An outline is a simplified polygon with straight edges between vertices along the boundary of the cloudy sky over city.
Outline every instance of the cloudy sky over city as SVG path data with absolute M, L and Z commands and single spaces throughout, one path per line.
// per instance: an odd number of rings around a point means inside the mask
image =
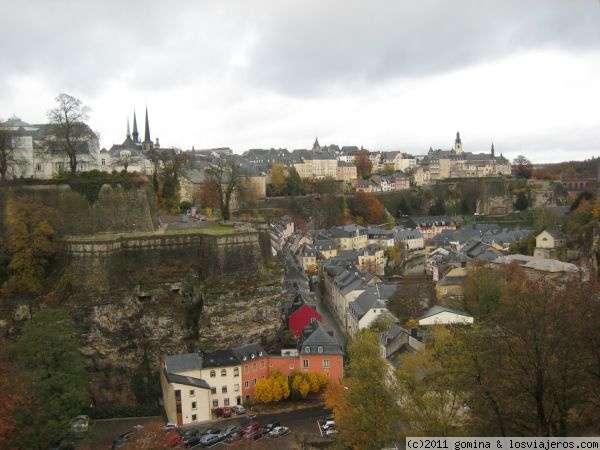
M 42 123 L 57 94 L 67 92 L 91 107 L 90 126 L 101 134 L 101 145 L 107 147 L 125 140 L 126 122 L 136 108 L 139 126 L 148 105 L 152 138 L 159 137 L 162 146 L 206 148 L 229 146 L 239 153 L 251 148 L 309 148 L 317 135 L 321 144 L 358 145 L 373 150 L 398 150 L 419 154 L 432 148 L 451 148 L 456 131 L 460 131 L 465 151 L 488 152 L 493 141 L 497 152 L 512 158 L 521 153 L 536 162 L 581 159 L 600 156 L 600 0 L 404 0 L 376 1 L 331 0 L 149 1 L 46 1 L 8 2 L 2 9 L 0 81 L 0 119 L 16 116 L 29 123 Z

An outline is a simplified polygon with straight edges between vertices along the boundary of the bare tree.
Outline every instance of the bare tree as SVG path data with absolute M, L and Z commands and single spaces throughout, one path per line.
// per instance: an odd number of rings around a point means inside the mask
M 24 166 L 26 166 L 27 162 L 21 154 L 16 144 L 15 146 L 15 135 L 11 130 L 0 129 L 0 182 L 5 182 L 8 177 L 17 177 Z
M 141 161 L 141 157 L 134 154 L 127 150 L 122 151 L 117 159 L 113 161 L 111 165 L 116 168 L 123 167 L 124 171 L 127 172 L 129 167 L 137 164 Z
M 49 122 L 52 126 L 52 138 L 46 142 L 52 150 L 58 151 L 63 153 L 68 157 L 70 172 L 75 173 L 77 169 L 77 164 L 81 143 L 83 139 L 91 137 L 93 133 L 85 123 L 89 116 L 90 107 L 83 105 L 81 100 L 64 93 L 55 98 L 57 104 L 56 107 L 48 111 L 47 115 Z
M 231 202 L 234 192 L 239 191 L 242 182 L 243 174 L 241 169 L 232 157 L 221 156 L 212 163 L 211 167 L 207 169 L 207 173 L 216 181 L 215 186 L 219 200 L 219 206 L 223 220 L 229 220 L 230 216 L 230 208 Z

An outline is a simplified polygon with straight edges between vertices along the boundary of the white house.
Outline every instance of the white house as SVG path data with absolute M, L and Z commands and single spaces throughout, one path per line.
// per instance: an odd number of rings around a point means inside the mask
M 377 284 L 375 285 L 366 287 L 364 292 L 359 295 L 355 300 L 349 303 L 347 313 L 348 318 L 346 331 L 351 336 L 355 336 L 359 330 L 367 328 L 380 317 L 385 316 L 393 316 L 387 308 L 387 302 L 397 289 L 397 285 L 391 285 Z

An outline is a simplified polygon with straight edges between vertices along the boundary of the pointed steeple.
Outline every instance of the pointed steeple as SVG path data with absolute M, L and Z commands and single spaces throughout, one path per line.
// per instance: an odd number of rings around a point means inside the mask
M 493 142 L 492 141 L 491 148 L 491 156 L 494 157 L 495 157 L 495 151 Z
M 457 144 L 460 144 L 461 142 L 461 140 L 459 132 L 457 130 L 456 137 L 455 143 Z
M 144 143 L 148 144 L 151 143 L 150 132 L 148 114 L 148 110 L 146 105 L 145 122 L 145 126 Z
M 454 149 L 455 154 L 459 155 L 462 154 L 463 150 L 462 149 L 462 144 L 459 132 L 457 130 L 455 142 Z
M 137 122 L 135 110 L 134 108 L 133 123 L 133 132 L 132 134 L 133 142 L 137 144 L 139 143 L 139 135 L 137 127 Z
M 129 119 L 127 117 L 127 132 L 126 136 L 128 140 L 129 139 L 131 138 L 130 127 Z
M 320 145 L 318 141 L 318 137 L 317 136 L 313 145 L 313 150 L 318 150 L 320 149 Z

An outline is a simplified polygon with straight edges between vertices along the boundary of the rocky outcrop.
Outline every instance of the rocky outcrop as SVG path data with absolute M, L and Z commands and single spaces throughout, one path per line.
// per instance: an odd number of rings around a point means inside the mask
M 200 350 L 207 351 L 258 341 L 267 349 L 274 347 L 279 332 L 282 326 L 279 277 L 247 280 L 243 283 L 223 277 L 192 286 L 168 283 L 151 291 L 140 291 L 118 296 L 105 296 L 79 305 L 73 313 L 76 322 L 81 330 L 81 349 L 90 371 L 93 397 L 97 404 L 128 404 L 136 401 L 132 381 L 144 362 L 148 361 L 153 370 L 157 373 L 164 355 Z

